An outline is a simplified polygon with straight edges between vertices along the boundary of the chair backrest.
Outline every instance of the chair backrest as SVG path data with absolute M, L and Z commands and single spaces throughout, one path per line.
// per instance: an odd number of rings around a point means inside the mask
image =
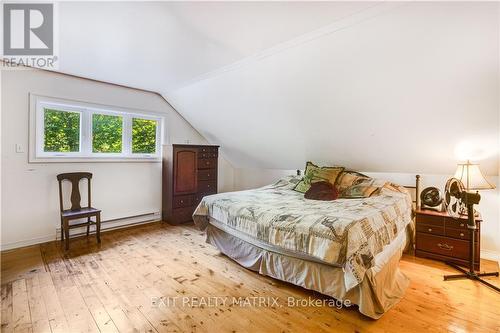
M 63 202 L 62 183 L 65 179 L 72 183 L 71 198 L 71 210 L 76 210 L 81 209 L 81 197 L 79 188 L 79 184 L 82 179 L 86 178 L 88 183 L 88 207 L 91 207 L 91 183 L 92 173 L 84 172 L 76 172 L 72 173 L 65 173 L 57 175 L 57 179 L 59 184 L 59 192 L 60 210 L 63 211 L 64 209 Z

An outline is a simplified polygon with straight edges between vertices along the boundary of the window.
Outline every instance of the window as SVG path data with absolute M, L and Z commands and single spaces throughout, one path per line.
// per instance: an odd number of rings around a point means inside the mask
M 33 96 L 32 103 L 31 127 L 35 132 L 33 145 L 34 149 L 30 149 L 30 161 L 58 161 L 63 160 L 76 161 L 92 159 L 109 160 L 158 160 L 160 156 L 161 138 L 163 118 L 154 112 L 139 111 L 101 106 L 37 96 Z M 36 152 L 32 156 L 31 151 Z
M 153 120 L 144 119 L 138 118 L 132 118 L 132 153 L 145 153 L 154 154 L 156 151 L 156 140 L 157 122 Z
M 93 153 L 122 153 L 123 118 L 121 116 L 100 114 L 94 113 L 92 116 L 92 149 Z
M 80 152 L 80 140 L 81 114 L 78 112 L 73 112 L 56 110 L 48 108 L 44 108 L 44 152 Z

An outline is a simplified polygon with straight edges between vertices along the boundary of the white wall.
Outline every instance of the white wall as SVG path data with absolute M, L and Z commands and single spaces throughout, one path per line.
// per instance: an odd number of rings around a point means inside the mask
M 119 162 L 113 163 L 28 163 L 29 93 L 114 106 L 162 112 L 166 117 L 166 143 L 207 143 L 202 137 L 158 95 L 37 70 L 24 69 L 22 70 L 2 70 L 1 85 L 1 142 L 2 146 L 1 177 L 2 184 L 1 193 L 2 204 L 1 221 L 1 234 L 2 249 L 11 248 L 54 239 L 59 226 L 58 197 L 56 174 L 64 172 L 79 171 L 89 171 L 93 173 L 93 205 L 103 210 L 102 219 L 107 220 L 161 211 L 161 163 L 142 162 L 134 163 Z M 225 191 L 232 189 L 232 168 L 222 157 L 220 162 L 219 189 Z M 25 153 L 16 153 L 15 144 L 23 144 Z
M 500 184 L 499 177 L 487 177 L 491 183 L 496 184 L 496 190 L 481 191 L 481 201 L 477 208 L 480 212 L 484 220 L 481 226 L 481 256 L 488 259 L 500 261 L 500 213 L 499 209 L 500 195 Z M 234 168 L 234 190 L 245 190 L 263 186 L 272 183 L 282 177 L 288 175 L 295 174 L 297 170 L 263 169 L 250 169 Z M 403 173 L 384 173 L 362 172 L 372 177 L 384 179 L 392 181 L 402 185 L 415 185 L 415 174 Z M 422 189 L 429 186 L 435 186 L 439 188 L 443 191 L 446 182 L 453 174 L 445 175 L 421 174 L 421 183 Z

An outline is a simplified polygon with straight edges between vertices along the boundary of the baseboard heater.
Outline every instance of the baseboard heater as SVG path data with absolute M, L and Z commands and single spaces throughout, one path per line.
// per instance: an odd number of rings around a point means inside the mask
M 149 213 L 131 216 L 113 219 L 105 220 L 101 221 L 101 232 L 104 232 L 118 229 L 150 223 L 160 221 L 161 219 L 161 212 L 153 212 Z M 86 227 L 81 227 L 70 230 L 70 238 L 86 235 Z M 61 240 L 61 228 L 56 228 L 56 240 Z M 95 226 L 91 226 L 90 234 L 95 233 Z

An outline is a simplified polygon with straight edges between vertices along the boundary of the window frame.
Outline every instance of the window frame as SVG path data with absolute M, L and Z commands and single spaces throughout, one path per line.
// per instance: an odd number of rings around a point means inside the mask
M 161 150 L 163 143 L 166 114 L 158 112 L 102 105 L 45 96 L 30 94 L 30 149 L 29 163 L 62 162 L 118 162 L 122 161 L 153 162 L 161 161 Z M 45 133 L 44 112 L 46 108 L 64 112 L 80 112 L 80 152 L 44 152 L 44 145 Z M 122 117 L 122 153 L 93 153 L 93 126 L 92 122 L 94 114 L 118 116 Z M 156 121 L 156 148 L 154 153 L 132 153 L 132 118 L 152 120 Z

